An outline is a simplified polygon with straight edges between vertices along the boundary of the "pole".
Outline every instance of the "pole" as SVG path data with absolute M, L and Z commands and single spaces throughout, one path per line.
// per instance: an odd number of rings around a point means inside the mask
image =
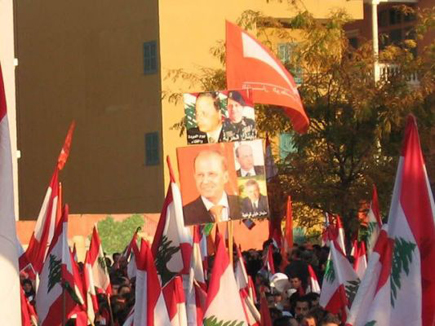
M 229 254 L 230 260 L 230 264 L 233 265 L 233 228 L 233 221 L 229 221 L 227 226 L 228 228 L 228 235 L 229 239 L 228 240 Z
M 380 80 L 379 57 L 379 52 L 378 31 L 378 23 L 377 8 L 380 1 L 381 0 L 372 0 L 372 34 L 373 44 L 374 66 L 374 81 L 377 82 Z

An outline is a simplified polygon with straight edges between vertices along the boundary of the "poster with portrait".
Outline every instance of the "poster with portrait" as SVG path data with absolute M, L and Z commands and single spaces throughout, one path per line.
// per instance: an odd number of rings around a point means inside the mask
M 234 143 L 234 153 L 236 168 L 236 172 L 238 177 L 239 199 L 242 217 L 243 219 L 264 218 L 269 217 L 269 206 L 268 202 L 266 180 L 264 159 L 263 144 L 262 140 L 256 140 L 252 141 L 238 142 Z
M 251 90 L 231 90 L 211 92 L 191 93 L 184 94 L 184 106 L 186 118 L 186 130 L 188 144 L 202 144 L 248 140 L 256 139 L 257 133 L 255 122 L 255 114 Z
M 206 144 L 177 148 L 177 157 L 185 225 L 205 224 L 235 220 L 268 217 L 267 191 L 266 187 L 263 149 L 261 140 L 254 141 L 218 143 L 214 144 Z M 245 169 L 254 173 L 245 175 Z M 249 200 L 252 200 L 252 208 L 249 207 Z M 250 153 L 251 149 L 256 153 Z

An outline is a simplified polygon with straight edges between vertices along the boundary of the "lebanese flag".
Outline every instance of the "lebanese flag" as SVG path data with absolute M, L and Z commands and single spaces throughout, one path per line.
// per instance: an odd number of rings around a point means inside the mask
M 415 118 L 411 114 L 408 118 L 405 133 L 405 138 L 399 162 L 388 220 L 388 236 L 393 239 L 395 244 L 391 277 L 392 303 L 390 325 L 416 325 L 431 326 L 435 324 L 435 275 L 434 271 L 435 253 L 435 205 L 427 174 L 422 152 Z
M 383 325 L 394 325 L 389 323 L 389 316 L 391 308 L 391 298 L 390 275 L 392 264 L 392 257 L 394 244 L 392 239 L 388 238 L 386 228 L 381 230 L 377 241 L 373 251 L 369 258 L 368 266 L 364 277 L 361 282 L 351 308 L 346 324 L 348 326 L 364 326 L 371 322 L 376 321 L 376 324 Z
M 312 292 L 320 294 L 321 292 L 320 286 L 319 285 L 317 276 L 313 269 L 311 265 L 308 265 L 309 278 L 309 282 L 308 286 L 307 293 Z
M 367 268 L 367 259 L 365 243 L 364 241 L 358 242 L 360 241 L 355 240 L 354 243 L 352 253 L 353 253 L 354 261 L 353 267 L 357 275 L 360 279 L 362 279 L 364 275 Z
M 368 214 L 367 239 L 367 249 L 369 256 L 373 249 L 376 242 L 378 236 L 382 227 L 382 222 L 380 214 L 378 198 L 377 190 L 374 184 L 373 189 L 372 200 L 370 206 Z
M 20 291 L 21 307 L 21 324 L 16 324 L 19 325 L 26 326 L 30 326 L 37 325 L 37 317 L 33 307 L 25 296 L 23 289 L 21 287 Z
M 193 228 L 193 242 L 190 266 L 190 270 L 186 292 L 186 305 L 188 324 L 191 326 L 202 326 L 202 323 L 204 310 L 200 300 L 199 293 L 197 293 L 197 288 L 200 287 L 204 293 L 206 290 L 206 284 L 200 246 L 201 239 L 206 237 L 201 235 L 200 226 L 196 225 Z
M 52 240 L 53 235 L 56 225 L 57 207 L 58 203 L 59 187 L 58 177 L 59 171 L 57 167 L 56 167 L 52 177 L 36 222 L 35 229 L 29 242 L 29 245 L 24 255 L 20 257 L 20 271 L 27 267 L 26 263 L 30 263 L 33 267 L 36 273 L 40 273 L 44 262 L 48 246 Z
M 276 273 L 273 258 L 273 244 L 269 244 L 266 255 L 265 260 L 265 265 L 264 263 L 266 270 L 268 270 L 272 276 L 273 275 Z
M 343 224 L 340 216 L 338 215 L 335 216 L 336 220 L 336 228 L 338 233 L 337 236 L 337 241 L 341 248 L 344 254 L 346 255 L 345 236 L 345 234 Z
M 152 253 L 156 260 L 156 264 L 158 267 L 158 272 L 161 278 L 163 287 L 174 275 L 179 273 L 188 275 L 190 267 L 190 257 L 192 250 L 192 240 L 189 228 L 184 226 L 183 208 L 180 190 L 175 181 L 168 155 L 167 159 L 171 180 L 164 203 L 152 245 Z
M 60 222 L 56 229 L 47 254 L 47 258 L 43 266 L 40 276 L 40 281 L 36 297 L 36 308 L 39 320 L 41 326 L 53 326 L 62 324 L 63 314 L 68 318 L 83 311 L 84 307 L 83 296 L 80 289 L 80 285 L 76 284 L 72 260 L 67 238 L 68 230 L 68 206 L 66 205 Z M 65 301 L 63 304 L 63 291 L 65 291 Z
M 94 226 L 89 249 L 87 252 L 84 264 L 84 280 L 86 292 L 87 309 L 88 315 L 92 318 L 99 309 L 99 306 L 97 298 L 97 293 L 103 293 L 112 294 L 110 279 L 105 261 L 104 252 L 102 248 L 101 243 L 96 226 Z
M 330 243 L 330 251 L 323 280 L 322 289 L 320 296 L 319 304 L 328 311 L 334 314 L 341 312 L 344 322 L 346 319 L 347 313 L 358 288 L 360 281 L 341 248 L 336 240 L 332 240 Z
M 134 254 L 135 250 L 133 248 L 137 247 L 137 234 L 139 230 L 136 230 L 130 242 L 124 255 L 127 259 L 128 262 L 127 267 L 127 275 L 130 279 L 134 277 L 136 277 L 136 273 L 137 269 L 136 262 Z
M 137 268 L 136 285 L 135 297 L 134 316 L 134 325 L 160 326 L 161 325 L 171 325 L 163 294 L 161 290 L 160 281 L 157 273 L 153 256 L 150 248 L 147 242 L 142 239 L 140 251 L 134 247 Z
M 240 251 L 240 248 L 236 246 L 238 260 L 235 264 L 235 276 L 237 285 L 242 301 L 247 320 L 249 325 L 257 325 L 260 321 L 260 314 L 255 306 L 254 300 L 254 296 L 251 288 L 249 279 L 246 271 L 245 264 L 243 257 Z
M 226 67 L 227 89 L 252 89 L 254 103 L 267 104 L 281 106 L 286 114 L 291 119 L 294 129 L 300 133 L 304 133 L 308 130 L 309 120 L 304 110 L 296 85 L 292 76 L 283 65 L 270 50 L 263 46 L 260 42 L 236 25 L 227 21 L 226 24 Z
M 208 292 L 206 304 L 206 310 L 204 316 L 204 324 L 221 324 L 248 325 L 246 319 L 243 308 L 243 305 L 239 293 L 232 266 L 230 263 L 221 234 L 217 234 L 217 250 L 215 258 L 210 282 Z
M 60 192 L 58 179 L 59 173 L 63 168 L 69 156 L 73 134 L 75 126 L 75 122 L 73 121 L 70 126 L 63 146 L 59 155 L 57 164 L 54 171 L 41 208 L 38 216 L 34 231 L 29 242 L 29 245 L 24 256 L 20 257 L 20 270 L 25 269 L 28 263 L 32 264 L 34 270 L 38 273 L 40 273 L 45 259 L 48 245 L 51 243 L 54 231 L 57 225 L 58 219 L 61 216 L 57 213 L 61 209 L 59 201 Z
M 104 293 L 111 294 L 112 290 L 108 270 L 105 261 L 104 252 L 102 247 L 100 238 L 96 226 L 94 226 L 91 240 L 88 252 L 87 253 L 85 261 L 85 270 L 92 279 L 93 285 L 97 288 L 99 293 Z
M 263 291 L 260 296 L 261 297 L 260 302 L 260 306 L 261 322 L 261 326 L 271 326 L 273 325 L 272 322 L 269 309 L 267 300 L 265 295 Z
M 169 315 L 170 323 L 169 325 L 174 326 L 187 326 L 186 303 L 185 297 L 184 293 L 182 280 L 180 276 L 176 276 L 169 281 L 162 290 L 166 304 L 167 310 Z
M 0 226 L 0 287 L 3 299 L 0 309 L 0 319 L 4 325 L 10 325 L 12 326 L 21 325 L 20 302 L 20 285 L 18 263 L 18 252 L 17 248 L 18 242 L 16 230 L 16 225 L 14 209 L 14 199 L 12 157 L 10 135 L 4 86 L 1 68 L 0 65 Z
M 293 224 L 292 207 L 292 203 L 291 196 L 288 196 L 287 202 L 286 217 L 286 218 L 283 243 L 282 250 L 283 263 L 282 265 L 286 266 L 288 263 L 287 255 L 292 247 L 293 247 Z

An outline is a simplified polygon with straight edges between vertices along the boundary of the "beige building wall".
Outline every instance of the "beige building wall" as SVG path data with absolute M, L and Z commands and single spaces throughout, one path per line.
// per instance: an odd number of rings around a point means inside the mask
M 33 1 L 17 1 L 17 55 L 21 63 L 17 71 L 19 124 L 19 140 L 22 156 L 20 162 L 21 218 L 26 219 L 36 218 L 70 122 L 75 119 L 77 123 L 70 158 L 59 178 L 63 181 L 65 201 L 69 203 L 71 213 L 158 212 L 163 201 L 163 166 L 145 166 L 144 132 L 158 131 L 161 136 L 160 74 L 145 75 L 143 61 L 143 42 L 158 39 L 158 15 L 156 2 L 132 0 L 78 1 L 37 0 Z
M 161 100 L 161 91 L 188 92 L 201 90 L 200 86 L 181 82 L 174 83 L 164 77 L 170 69 L 183 69 L 191 72 L 201 67 L 219 67 L 220 63 L 209 53 L 219 40 L 224 40 L 225 19 L 235 21 L 244 10 L 251 9 L 278 18 L 293 17 L 298 10 L 309 10 L 319 19 L 325 18 L 332 9 L 344 8 L 356 18 L 362 18 L 362 0 L 305 1 L 298 9 L 289 1 L 246 0 L 197 1 L 189 0 L 118 1 L 114 0 L 61 2 L 54 0 L 16 1 L 17 53 L 20 63 L 17 70 L 18 100 L 18 140 L 22 156 L 19 163 L 21 219 L 35 219 L 70 122 L 75 119 L 77 123 L 70 159 L 61 175 L 65 199 L 70 205 L 71 213 L 93 213 L 160 212 L 168 179 L 165 157 L 170 156 L 173 166 L 177 166 L 175 148 L 186 145 L 185 136 L 179 138 L 179 131 L 170 129 L 172 125 L 180 121 L 184 113 L 182 102 L 175 105 Z M 160 137 L 160 165 L 146 167 L 144 136 L 148 132 L 158 132 Z M 144 75 L 143 43 L 154 40 L 158 43 L 159 69 L 156 74 Z
M 16 110 L 15 81 L 15 66 L 14 35 L 14 22 L 13 1 L 0 0 L 0 61 L 5 89 L 8 115 L 12 153 L 13 165 L 14 195 L 15 216 L 17 220 L 19 215 L 18 196 L 18 179 L 17 162 L 18 158 L 17 145 Z
M 221 66 L 219 60 L 212 56 L 210 49 L 216 46 L 217 42 L 225 40 L 225 19 L 234 22 L 246 10 L 260 11 L 265 15 L 277 18 L 289 18 L 295 16 L 297 12 L 307 10 L 311 12 L 315 18 L 322 19 L 327 18 L 333 10 L 344 9 L 355 19 L 363 19 L 363 2 L 359 0 L 350 1 L 342 0 L 325 1 L 317 0 L 311 0 L 299 2 L 295 5 L 288 1 L 244 0 L 214 0 L 204 1 L 182 0 L 160 0 L 159 4 L 160 22 L 160 51 L 162 75 L 162 89 L 166 92 L 191 92 L 203 90 L 200 85 L 190 85 L 189 81 L 175 83 L 170 79 L 165 79 L 169 70 L 181 68 L 186 71 L 191 72 L 197 71 L 202 67 L 217 68 Z M 187 145 L 186 136 L 179 137 L 179 130 L 170 130 L 170 127 L 181 120 L 184 114 L 183 102 L 176 104 L 163 101 L 162 106 L 164 142 L 163 149 L 165 155 L 169 155 L 174 166 L 176 161 L 176 147 Z M 165 181 L 169 182 L 168 170 L 165 165 Z

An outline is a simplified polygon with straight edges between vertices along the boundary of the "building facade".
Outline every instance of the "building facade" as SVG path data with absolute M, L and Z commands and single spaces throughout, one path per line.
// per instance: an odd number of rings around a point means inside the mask
M 16 1 L 16 40 L 19 63 L 16 72 L 17 82 L 18 144 L 22 154 L 19 163 L 20 219 L 35 219 L 39 209 L 69 124 L 73 119 L 77 122 L 70 158 L 61 176 L 63 183 L 65 202 L 69 202 L 72 213 L 97 213 L 160 212 L 168 180 L 167 155 L 176 167 L 175 148 L 186 145 L 185 135 L 181 137 L 178 130 L 172 128 L 184 115 L 183 104 L 170 102 L 161 94 L 200 91 L 202 86 L 168 78 L 168 72 L 174 69 L 196 71 L 202 67 L 220 67 L 219 61 L 211 55 L 210 50 L 220 40 L 224 40 L 226 20 L 234 21 L 246 10 L 260 11 L 266 15 L 278 18 L 292 17 L 300 10 L 309 10 L 317 19 L 325 19 L 333 9 L 345 9 L 354 19 L 363 19 L 363 0 L 333 0 L 329 1 L 307 0 L 297 6 L 290 1 L 241 0 L 201 1 L 186 0 L 120 1 L 111 0 L 91 2 L 80 0 L 72 2 L 46 1 L 37 0 L 30 2 Z

